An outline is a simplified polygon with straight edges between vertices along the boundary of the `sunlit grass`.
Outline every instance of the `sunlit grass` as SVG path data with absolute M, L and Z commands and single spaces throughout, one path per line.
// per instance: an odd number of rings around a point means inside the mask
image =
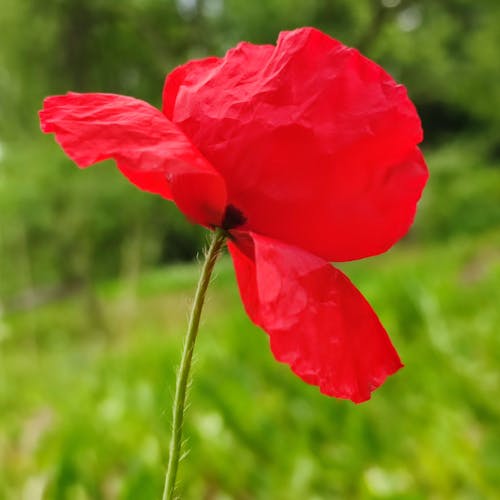
M 500 284 L 500 233 L 494 232 L 477 239 L 457 239 L 444 244 L 417 248 L 403 243 L 387 255 L 341 266 L 375 306 L 407 366 L 374 394 L 372 401 L 359 406 L 327 398 L 297 379 L 286 366 L 276 363 L 269 352 L 266 335 L 251 324 L 241 306 L 229 259 L 221 260 L 207 305 L 197 347 L 195 375 L 186 427 L 188 458 L 182 463 L 180 489 L 184 498 L 253 499 L 409 498 L 495 498 L 500 462 L 498 351 L 500 353 L 498 291 Z M 109 499 L 157 498 L 161 489 L 169 431 L 171 395 L 189 304 L 199 269 L 194 265 L 180 265 L 144 273 L 135 287 L 119 282 L 104 283 L 97 292 L 103 316 L 98 320 L 89 316 L 88 304 L 80 295 L 26 314 L 3 318 L 0 348 L 0 498 Z

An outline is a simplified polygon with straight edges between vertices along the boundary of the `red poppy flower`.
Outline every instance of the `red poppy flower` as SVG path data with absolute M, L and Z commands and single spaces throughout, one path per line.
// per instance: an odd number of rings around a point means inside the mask
M 397 84 L 383 69 L 357 52 L 311 27 L 281 33 L 276 46 L 241 43 L 221 58 L 213 57 L 189 62 L 173 71 L 165 81 L 162 112 L 138 99 L 110 94 L 70 94 L 46 98 L 40 114 L 43 132 L 52 132 L 66 153 L 81 167 L 112 157 L 121 171 L 134 185 L 173 201 L 190 220 L 209 228 L 222 227 L 230 234 L 229 249 L 234 262 L 241 296 L 250 319 L 269 333 L 272 352 L 277 360 L 288 364 L 297 375 L 326 394 L 359 402 L 369 399 L 371 392 L 403 365 L 372 308 L 344 274 L 328 262 L 359 259 L 384 252 L 406 233 L 414 218 L 417 203 L 429 174 L 417 144 L 423 139 L 419 118 L 403 86 Z

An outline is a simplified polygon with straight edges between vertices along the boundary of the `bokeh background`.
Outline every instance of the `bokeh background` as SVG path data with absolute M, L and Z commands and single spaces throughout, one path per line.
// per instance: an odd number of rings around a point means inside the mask
M 500 499 L 500 300 L 500 2 L 493 0 L 59 0 L 0 0 L 0 498 L 8 500 L 69 499 L 158 499 L 167 457 L 171 399 L 189 303 L 199 271 L 195 258 L 207 235 L 189 224 L 171 203 L 133 188 L 109 163 L 83 171 L 76 169 L 50 138 L 39 133 L 37 114 L 44 96 L 74 90 L 130 94 L 159 106 L 164 74 L 189 58 L 221 54 L 240 40 L 273 44 L 279 31 L 311 24 L 361 50 L 406 85 L 422 116 L 426 135 L 424 149 L 432 175 L 411 233 L 386 255 L 342 266 L 378 311 L 407 366 L 362 405 L 326 398 L 271 359 L 266 335 L 250 324 L 241 306 L 230 262 L 222 258 L 204 315 L 186 428 L 188 458 L 181 465 L 179 492 L 183 498 L 223 500 L 417 499 Z

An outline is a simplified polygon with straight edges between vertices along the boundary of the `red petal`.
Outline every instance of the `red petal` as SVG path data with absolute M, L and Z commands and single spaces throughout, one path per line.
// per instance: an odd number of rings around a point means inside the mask
M 247 312 L 254 323 L 261 327 L 269 334 L 272 352 L 277 360 L 289 364 L 292 370 L 306 382 L 318 386 L 323 393 L 332 396 L 349 399 L 357 403 L 368 400 L 372 391 L 383 383 L 387 376 L 396 372 L 402 364 L 387 334 L 370 305 L 344 274 L 322 259 L 302 250 L 253 233 L 236 232 L 236 243 L 228 243 L 234 263 L 241 296 Z
M 195 61 L 174 71 L 167 80 L 164 93 L 164 111 L 181 127 L 210 162 L 226 179 L 229 203 L 241 210 L 248 219 L 246 228 L 306 249 L 329 260 L 339 261 L 359 258 L 385 251 L 406 233 L 413 220 L 416 205 L 428 176 L 426 165 L 416 146 L 422 139 L 420 120 L 403 86 L 399 85 L 380 67 L 350 48 L 314 29 L 305 28 L 281 34 L 276 47 L 244 43 L 229 51 L 224 58 Z
M 222 62 L 222 58 L 213 57 L 209 57 L 204 59 L 190 61 L 171 72 L 167 77 L 163 91 L 163 101 L 162 110 L 168 119 L 172 119 L 175 103 L 176 96 L 180 86 L 185 85 L 193 86 L 201 83 L 206 79 L 210 78 L 212 69 L 216 69 L 218 65 Z
M 104 159 L 115 158 L 118 167 L 129 180 L 140 188 L 174 200 L 185 215 L 195 222 L 208 226 L 220 224 L 226 203 L 226 194 L 224 181 L 178 127 L 166 118 L 161 112 L 145 102 L 129 97 L 110 94 L 86 94 L 68 93 L 67 95 L 48 97 L 44 102 L 44 108 L 40 113 L 42 130 L 47 133 L 55 133 L 57 141 L 68 155 L 81 167 L 86 167 Z

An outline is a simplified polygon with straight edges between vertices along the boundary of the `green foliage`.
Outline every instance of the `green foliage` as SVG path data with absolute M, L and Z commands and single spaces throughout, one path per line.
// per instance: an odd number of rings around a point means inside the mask
M 419 207 L 416 224 L 411 237 L 435 241 L 449 239 L 457 235 L 478 235 L 492 228 L 500 227 L 500 163 L 485 163 L 484 141 L 473 143 L 464 137 L 425 155 L 431 171 L 431 178 Z
M 201 229 L 189 224 L 173 205 L 158 197 L 135 190 L 116 170 L 110 161 L 94 169 L 80 171 L 63 154 L 54 155 L 53 138 L 46 136 L 30 145 L 13 147 L 7 150 L 0 178 L 0 249 L 3 255 L 0 259 L 0 297 L 13 297 L 21 290 L 60 283 L 66 285 L 110 275 L 135 275 L 143 267 L 162 260 L 191 260 L 203 240 Z M 26 170 L 31 170 L 31 175 L 26 178 Z
M 188 459 L 181 463 L 181 498 L 287 499 L 322 498 L 493 498 L 500 485 L 496 472 L 500 464 L 497 356 L 500 347 L 496 327 L 500 319 L 495 293 L 500 285 L 499 234 L 497 230 L 479 240 L 461 239 L 442 245 L 419 248 L 403 247 L 387 256 L 346 265 L 346 270 L 375 306 L 402 355 L 406 367 L 375 393 L 371 402 L 358 406 L 323 396 L 272 359 L 265 334 L 251 325 L 241 306 L 230 262 L 222 260 L 210 295 L 197 349 L 197 362 L 186 426 Z M 9 500 L 44 490 L 44 498 L 63 499 L 156 499 L 161 491 L 170 419 L 169 409 L 188 303 L 198 272 L 197 266 L 176 266 L 148 273 L 140 280 L 135 300 L 124 282 L 111 282 L 100 289 L 99 296 L 111 334 L 104 336 L 91 332 L 80 301 L 72 300 L 25 314 L 5 318 L 0 353 L 3 373 L 0 382 L 0 497 Z

